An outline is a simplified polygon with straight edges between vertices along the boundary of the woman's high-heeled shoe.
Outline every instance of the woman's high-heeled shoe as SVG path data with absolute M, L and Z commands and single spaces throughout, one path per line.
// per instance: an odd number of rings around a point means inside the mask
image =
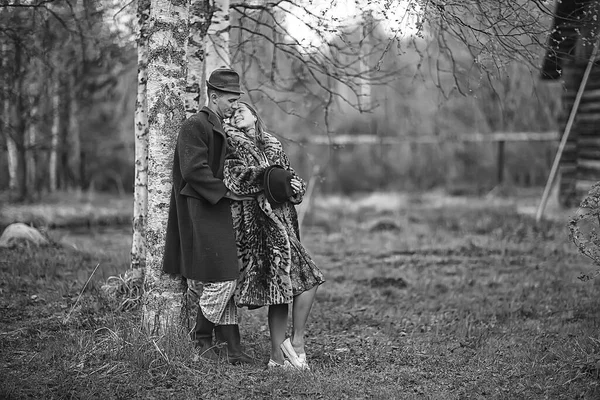
M 302 369 L 305 370 L 309 371 L 310 369 L 307 362 L 306 357 L 306 353 L 302 353 L 300 354 L 296 354 L 298 355 L 298 359 L 300 362 L 302 366 Z
M 301 370 L 309 371 L 310 369 L 306 360 L 306 353 L 297 354 L 291 343 L 291 341 L 288 337 L 280 346 L 284 354 L 290 361 L 291 365 L 293 365 L 296 369 Z
M 272 359 L 270 359 L 267 365 L 268 370 L 269 369 L 275 369 L 292 370 L 296 370 L 296 369 L 288 360 L 284 360 L 284 364 L 280 364 L 278 363 Z

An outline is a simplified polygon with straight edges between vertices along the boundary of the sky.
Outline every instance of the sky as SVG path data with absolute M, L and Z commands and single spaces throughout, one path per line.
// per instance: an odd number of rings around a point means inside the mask
M 297 6 L 288 5 L 288 12 L 285 23 L 292 37 L 307 47 L 320 46 L 324 40 L 333 38 L 339 28 L 359 21 L 363 11 L 371 11 L 374 17 L 381 21 L 381 25 L 386 33 L 392 37 L 400 38 L 409 36 L 417 32 L 419 9 L 416 0 L 300 0 L 296 2 Z M 318 26 L 319 19 L 315 16 L 322 16 L 322 20 L 327 22 L 327 26 Z M 320 38 L 315 32 L 315 27 L 324 32 L 324 38 Z M 309 14 L 306 10 L 310 11 L 313 15 Z
M 134 40 L 135 36 L 135 32 L 131 32 L 128 26 L 136 17 L 135 1 L 127 0 L 99 0 L 102 8 L 106 14 L 105 19 L 108 24 L 109 29 L 119 33 L 124 41 L 130 40 Z
M 418 0 L 297 0 L 289 3 L 282 3 L 288 12 L 284 22 L 291 36 L 306 48 L 319 47 L 325 41 L 333 39 L 338 33 L 341 27 L 359 23 L 363 11 L 370 11 L 376 19 L 380 21 L 381 28 L 391 37 L 402 38 L 416 33 L 419 20 L 419 13 Z M 125 25 L 135 16 L 134 2 L 120 0 L 99 0 L 108 14 L 107 17 L 113 29 L 127 35 L 128 40 L 131 33 Z M 323 33 L 321 37 L 315 33 L 315 28 Z

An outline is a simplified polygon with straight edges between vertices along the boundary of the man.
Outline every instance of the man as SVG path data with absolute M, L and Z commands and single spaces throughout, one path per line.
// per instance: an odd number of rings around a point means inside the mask
M 213 349 L 212 339 L 214 330 L 219 339 L 226 342 L 228 361 L 234 364 L 254 362 L 241 349 L 237 310 L 233 297 L 239 272 L 237 252 L 229 199 L 240 200 L 225 187 L 222 178 L 227 145 L 222 125 L 223 119 L 231 117 L 238 104 L 241 93 L 238 73 L 232 70 L 223 68 L 213 71 L 207 82 L 208 105 L 202 108 L 198 113 L 184 121 L 178 136 L 173 165 L 173 187 L 171 196 L 163 264 L 163 271 L 172 274 L 179 274 L 188 280 L 188 290 L 199 295 L 199 304 L 195 326 L 191 334 L 202 356 L 212 359 L 219 358 Z

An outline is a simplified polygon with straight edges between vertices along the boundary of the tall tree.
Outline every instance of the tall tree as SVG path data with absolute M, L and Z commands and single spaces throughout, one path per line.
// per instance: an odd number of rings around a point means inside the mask
M 186 111 L 188 118 L 206 104 L 206 81 L 211 72 L 215 69 L 224 66 L 230 67 L 229 35 L 230 25 L 229 10 L 229 0 L 190 0 L 190 31 L 187 49 L 188 68 L 186 92 Z
M 211 6 L 209 0 L 190 0 L 189 9 L 190 17 L 188 45 L 186 50 L 188 67 L 187 77 L 185 105 L 186 109 L 186 116 L 189 117 L 197 112 L 204 104 L 205 96 L 202 95 L 201 88 L 203 87 L 206 43 L 205 45 L 205 40 L 211 16 Z
M 97 0 L 9 1 L 1 0 L 0 5 L 0 43 L 4 43 L 7 49 L 2 58 L 3 77 L 9 74 L 1 84 L 9 86 L 11 123 L 11 138 L 15 147 L 9 144 L 12 168 L 15 177 L 28 176 L 40 182 L 52 182 L 48 187 L 70 186 L 77 187 L 86 184 L 85 163 L 78 158 L 83 152 L 98 149 L 91 145 L 99 135 L 100 131 L 95 125 L 112 132 L 105 115 L 117 118 L 114 114 L 106 113 L 97 104 L 113 95 L 111 91 L 122 60 L 117 59 L 127 51 L 125 42 L 116 42 L 114 30 L 104 24 L 105 10 Z M 54 112 L 51 105 L 56 99 L 56 93 L 66 93 L 72 96 L 73 102 L 60 101 L 60 108 L 70 108 L 78 118 L 85 114 L 79 121 L 79 129 L 68 129 L 68 111 Z M 35 145 L 25 142 L 21 145 L 23 132 L 35 133 Z M 48 168 L 30 167 L 33 159 L 48 164 Z M 19 163 L 21 152 L 27 152 L 28 163 Z M 34 194 L 30 189 L 27 194 L 19 186 L 20 198 Z M 57 137 L 68 130 L 71 134 L 68 139 Z M 65 77 L 71 77 L 71 90 L 65 88 L 69 80 Z M 53 135 L 48 127 L 53 125 L 58 128 Z M 96 135 L 87 135 L 91 127 L 95 130 Z M 100 118 L 104 118 L 101 125 L 97 122 Z M 18 183 L 20 179 L 14 178 L 13 183 Z M 29 162 L 29 172 L 24 172 Z M 56 177 L 49 176 L 56 171 Z M 79 144 L 81 151 L 75 149 Z M 78 122 L 72 117 L 71 122 Z M 37 129 L 31 124 L 38 124 Z
M 77 81 L 75 75 L 71 74 L 68 78 L 68 104 L 67 108 L 68 112 L 68 126 L 66 138 L 67 152 L 67 160 L 68 176 L 70 185 L 70 189 L 80 190 L 82 182 L 81 165 L 81 149 L 80 126 L 80 100 L 78 94 L 80 90 L 80 86 Z
M 246 90 L 256 105 L 270 109 L 271 122 L 285 121 L 278 129 L 291 129 L 300 133 L 320 131 L 333 134 L 336 116 L 340 116 L 338 123 L 348 121 L 348 115 L 340 111 L 341 107 L 353 113 L 369 113 L 379 106 L 375 102 L 364 102 L 364 90 L 370 87 L 387 87 L 402 71 L 383 68 L 381 61 L 388 50 L 390 39 L 368 41 L 368 36 L 383 29 L 376 19 L 371 29 L 363 29 L 361 8 L 367 13 L 373 2 L 361 5 L 352 1 L 340 2 L 321 2 L 280 0 L 273 2 L 231 2 L 232 15 L 231 32 L 232 63 L 239 70 Z
M 25 10 L 1 10 L 5 12 L 0 13 L 0 32 L 3 45 L 3 56 L 4 60 L 3 64 L 5 97 L 8 101 L 7 114 L 5 119 L 9 166 L 9 176 L 15 177 L 12 183 L 13 190 L 11 194 L 13 198 L 18 201 L 26 200 L 28 196 L 27 189 L 26 154 L 26 136 L 27 126 L 25 116 L 29 113 L 26 95 L 27 84 L 26 79 L 26 70 L 31 54 L 28 48 L 29 43 L 26 39 L 30 33 L 31 23 Z M 20 1 L 14 3 L 19 6 Z
M 27 185 L 27 193 L 34 194 L 37 189 L 36 159 L 37 160 L 37 143 L 39 139 L 38 134 L 38 121 L 39 115 L 37 106 L 31 107 L 31 112 L 29 116 L 29 120 L 25 134 L 25 159 L 26 167 L 25 169 L 27 173 L 25 184 Z
M 180 125 L 184 118 L 196 113 L 205 102 L 207 67 L 212 69 L 229 65 L 228 33 L 229 27 L 229 0 L 221 0 L 213 2 L 200 0 L 180 1 L 151 1 L 149 27 L 145 25 L 145 18 L 139 18 L 140 38 L 148 28 L 148 55 L 147 64 L 143 63 L 144 50 L 142 40 L 139 44 L 139 72 L 147 70 L 147 81 L 145 87 L 143 77 L 138 81 L 138 94 L 143 97 L 145 89 L 148 114 L 148 204 L 146 224 L 145 278 L 146 292 L 144 315 L 144 325 L 151 331 L 160 331 L 168 320 L 181 317 L 181 281 L 162 274 L 162 264 L 168 207 L 170 199 L 172 156 Z M 142 245 L 138 232 L 142 224 L 134 227 L 134 246 L 138 247 L 132 251 L 132 265 L 142 263 L 140 249 Z M 135 201 L 136 206 L 135 215 L 142 215 L 143 186 L 136 186 Z M 136 141 L 136 150 L 140 145 L 140 158 L 144 139 L 141 134 Z M 142 102 L 138 101 L 137 118 L 143 118 Z M 138 158 L 136 164 L 136 179 L 140 173 L 143 165 Z M 139 120 L 136 125 L 139 130 L 142 126 Z
M 447 85 L 442 84 L 440 79 L 436 82 L 445 96 L 454 90 L 466 96 L 481 84 L 489 84 L 495 79 L 505 77 L 513 62 L 525 65 L 532 71 L 538 71 L 543 51 L 547 48 L 547 40 L 554 11 L 554 1 L 534 0 L 469 0 L 460 2 L 438 1 L 433 2 L 419 1 L 417 8 L 411 11 L 418 13 L 418 36 L 425 38 L 419 44 L 412 42 L 413 46 L 418 47 L 423 61 L 420 65 L 431 68 L 437 76 L 448 75 L 452 78 Z M 480 72 L 482 79 L 466 81 L 462 78 L 473 71 L 473 67 Z M 430 72 L 422 70 L 426 74 Z
M 147 98 L 149 131 L 148 164 L 148 216 L 146 230 L 146 258 L 145 281 L 146 291 L 144 303 L 144 326 L 151 332 L 161 331 L 172 318 L 179 318 L 177 314 L 182 302 L 182 294 L 181 281 L 162 273 L 162 260 L 171 189 L 171 172 L 174 148 L 179 129 L 185 117 L 184 93 L 186 84 L 186 49 L 189 31 L 188 22 L 188 2 L 184 0 L 151 0 L 148 39 L 148 63 Z
M 469 0 L 462 2 L 439 0 L 375 0 L 361 3 L 355 0 L 343 0 L 331 2 L 304 0 L 281 0 L 270 2 L 232 1 L 231 7 L 234 11 L 232 20 L 233 62 L 245 75 L 253 77 L 246 84 L 249 94 L 257 103 L 268 102 L 288 113 L 303 117 L 307 115 L 325 122 L 338 105 L 347 105 L 359 112 L 375 112 L 379 104 L 362 102 L 361 90 L 367 82 L 378 92 L 394 84 L 403 72 L 384 63 L 390 53 L 396 58 L 416 51 L 421 59 L 411 61 L 420 79 L 440 78 L 435 82 L 446 98 L 453 90 L 468 96 L 476 84 L 489 84 L 489 80 L 504 76 L 511 61 L 528 64 L 532 71 L 537 69 L 553 12 L 551 2 L 542 0 Z M 316 103 L 320 100 L 319 106 L 304 109 L 296 102 L 290 101 L 290 93 L 305 90 L 304 98 Z M 461 76 L 472 71 L 473 66 L 481 72 L 481 80 L 468 82 L 471 86 L 461 86 Z M 373 29 L 361 29 L 360 16 L 365 12 L 373 14 Z M 302 67 L 296 69 L 302 73 L 290 80 L 286 65 L 286 59 Z M 386 37 L 380 37 L 369 46 L 361 46 L 367 37 L 376 31 L 385 32 Z M 415 70 L 411 67 L 405 73 L 415 76 Z M 262 51 L 266 46 L 272 46 L 271 53 Z M 466 56 L 471 63 L 463 63 Z
M 135 120 L 135 155 L 134 198 L 132 227 L 133 233 L 131 253 L 131 268 L 145 268 L 146 251 L 145 234 L 147 220 L 148 200 L 148 126 L 146 89 L 147 91 L 148 25 L 150 14 L 150 0 L 138 0 L 137 9 L 138 30 L 137 43 L 138 66 L 137 79 L 137 95 L 134 122 Z
M 11 79 L 9 72 L 9 46 L 5 38 L 2 43 L 0 58 L 0 62 L 2 62 L 2 79 L 3 83 L 2 92 L 2 107 L 1 111 L 2 131 L 6 144 L 7 150 L 7 160 L 9 183 L 9 189 L 11 193 L 15 193 L 18 187 L 17 180 L 17 149 L 16 145 L 11 127 L 11 93 L 12 89 L 9 83 Z
M 59 133 L 60 121 L 60 86 L 58 77 L 59 75 L 55 70 L 53 73 L 52 84 L 50 88 L 51 104 L 51 140 L 48 166 L 49 180 L 49 192 L 55 192 L 58 187 L 57 173 L 58 161 Z
M 26 126 L 24 118 L 26 114 L 26 103 L 24 98 L 25 88 L 25 81 L 24 66 L 28 61 L 23 59 L 27 57 L 24 49 L 24 44 L 21 39 L 14 39 L 14 64 L 12 70 L 12 80 L 14 84 L 11 92 L 9 112 L 9 120 L 11 124 L 10 132 L 15 143 L 16 153 L 16 184 L 17 200 L 22 201 L 28 199 L 27 185 L 26 181 L 27 177 L 26 150 L 26 142 L 25 138 L 26 132 Z
M 205 39 L 205 61 L 203 69 L 204 73 L 200 88 L 201 98 L 201 105 L 205 105 L 206 101 L 206 81 L 212 71 L 221 67 L 230 67 L 231 63 L 230 59 L 229 42 L 230 18 L 230 4 L 229 0 L 213 0 L 210 10 L 207 33 Z

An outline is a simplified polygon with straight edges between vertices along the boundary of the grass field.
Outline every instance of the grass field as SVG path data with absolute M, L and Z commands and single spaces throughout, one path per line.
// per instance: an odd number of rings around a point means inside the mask
M 123 273 L 128 266 L 129 227 L 83 235 L 49 232 L 72 245 L 36 248 L 0 249 L 0 398 L 5 399 L 139 399 L 576 399 L 600 399 L 600 287 L 598 281 L 581 282 L 577 276 L 594 268 L 568 240 L 565 216 L 538 224 L 529 216 L 518 213 L 514 202 L 487 202 L 478 200 L 440 201 L 411 195 L 400 200 L 385 197 L 369 201 L 333 199 L 319 201 L 307 217 L 302 239 L 326 275 L 327 282 L 319 289 L 308 328 L 307 349 L 312 373 L 271 372 L 266 369 L 269 342 L 265 310 L 244 311 L 242 325 L 243 345 L 257 360 L 256 366 L 242 367 L 199 360 L 186 338 L 175 331 L 161 337 L 149 337 L 138 329 L 139 311 L 114 312 L 99 295 L 98 287 L 108 276 Z M 78 295 L 93 269 L 101 264 L 80 300 Z

